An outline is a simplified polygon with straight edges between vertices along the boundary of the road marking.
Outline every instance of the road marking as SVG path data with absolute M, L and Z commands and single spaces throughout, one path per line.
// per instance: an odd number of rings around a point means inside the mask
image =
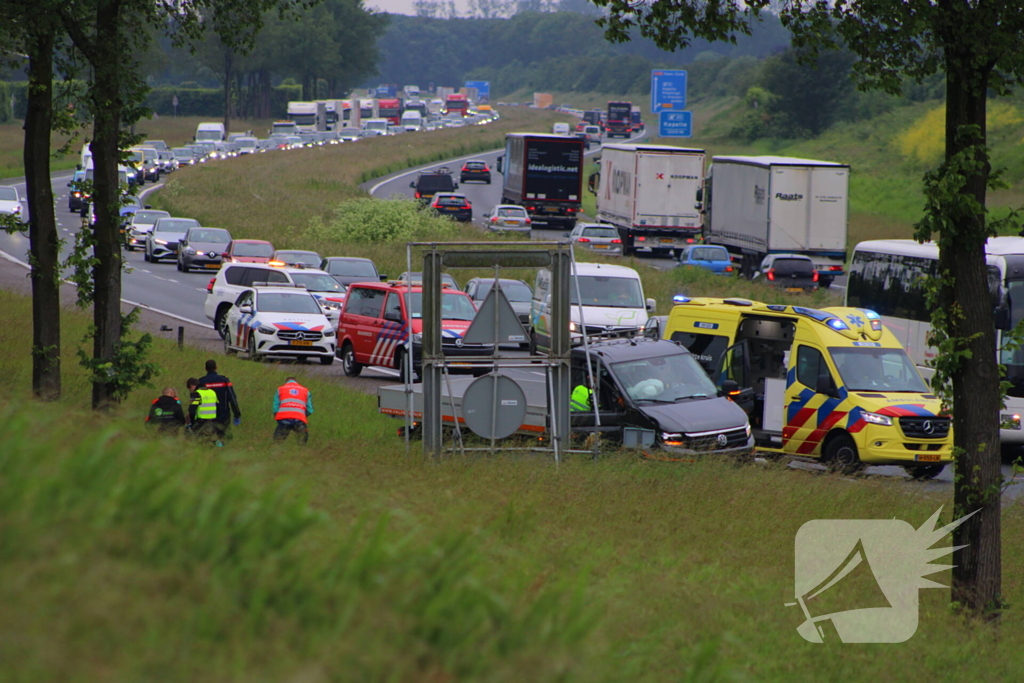
M 122 298 L 120 301 L 131 306 L 135 306 L 162 315 L 203 328 L 214 329 L 211 323 L 207 322 L 201 322 L 141 303 Z M 1 250 L 0 251 L 0 257 L 23 267 L 31 271 L 31 268 L 29 264 Z M 68 281 L 64 282 L 68 284 L 72 284 Z

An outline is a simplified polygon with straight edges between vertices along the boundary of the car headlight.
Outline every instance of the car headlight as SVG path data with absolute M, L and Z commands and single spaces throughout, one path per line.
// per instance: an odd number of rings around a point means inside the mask
M 189 255 L 193 255 L 197 252 L 194 248 L 190 247 L 186 247 L 184 251 L 184 253 Z
M 876 413 L 864 412 L 862 414 L 862 418 L 869 423 L 885 426 L 892 426 L 892 420 L 890 417 Z
M 569 326 L 569 331 L 572 332 L 580 332 L 582 328 L 581 327 L 578 323 L 570 321 Z
M 675 446 L 683 445 L 683 435 L 680 433 L 670 433 L 662 432 L 660 435 L 662 443 L 666 445 Z
M 325 338 L 331 338 L 335 336 L 335 331 L 331 329 L 327 329 L 329 330 L 325 330 L 324 335 Z
M 276 334 L 276 329 L 262 325 L 258 326 L 258 331 L 262 334 L 268 335 L 272 335 Z
M 167 241 L 165 240 L 158 239 L 154 239 L 154 242 L 157 244 L 163 245 L 167 245 Z

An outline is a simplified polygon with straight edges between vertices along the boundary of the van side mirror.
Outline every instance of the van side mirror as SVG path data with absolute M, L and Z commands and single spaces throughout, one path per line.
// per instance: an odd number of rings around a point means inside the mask
M 703 200 L 703 188 L 698 188 L 696 192 L 696 196 L 695 198 L 698 203 L 702 202 Z
M 497 157 L 496 166 L 497 172 L 503 174 L 504 155 Z
M 414 188 L 416 187 L 416 183 L 413 181 L 414 182 L 410 182 L 410 188 Z
M 599 188 L 600 178 L 600 173 L 595 172 L 590 175 L 588 179 L 588 189 L 591 193 L 596 195 Z
M 823 394 L 830 396 L 834 396 L 836 392 L 833 386 L 831 376 L 827 373 L 823 373 L 818 375 L 815 389 L 816 393 Z
M 647 298 L 645 304 L 646 302 L 646 310 L 649 312 L 654 312 L 656 308 L 656 300 L 652 298 Z
M 738 383 L 735 380 L 727 379 L 723 381 L 719 391 L 719 396 L 734 396 L 740 394 L 740 388 Z
M 391 310 L 385 312 L 383 318 L 387 321 L 395 322 L 399 323 L 403 322 L 401 316 L 398 312 Z
M 383 282 L 386 281 L 387 281 L 388 276 L 385 274 L 379 274 L 379 280 Z

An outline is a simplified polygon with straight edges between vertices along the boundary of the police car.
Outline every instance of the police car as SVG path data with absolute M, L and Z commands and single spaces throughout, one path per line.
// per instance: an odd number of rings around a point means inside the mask
M 256 283 L 253 287 L 244 289 L 226 314 L 225 321 L 225 352 L 230 355 L 244 350 L 252 361 L 273 357 L 305 359 L 318 357 L 322 365 L 330 365 L 334 361 L 336 349 L 336 333 L 316 298 L 302 286 L 278 283 L 269 284 Z

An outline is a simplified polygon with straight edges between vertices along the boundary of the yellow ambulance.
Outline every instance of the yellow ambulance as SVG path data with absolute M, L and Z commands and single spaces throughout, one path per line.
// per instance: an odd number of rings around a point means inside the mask
M 844 307 L 817 309 L 799 306 L 766 304 L 742 299 L 693 298 L 676 296 L 662 336 L 685 346 L 720 387 L 748 412 L 758 450 L 819 459 L 840 470 L 855 471 L 865 464 L 903 465 L 914 478 L 933 478 L 952 460 L 951 422 L 894 335 L 883 326 L 879 315 L 869 310 Z

